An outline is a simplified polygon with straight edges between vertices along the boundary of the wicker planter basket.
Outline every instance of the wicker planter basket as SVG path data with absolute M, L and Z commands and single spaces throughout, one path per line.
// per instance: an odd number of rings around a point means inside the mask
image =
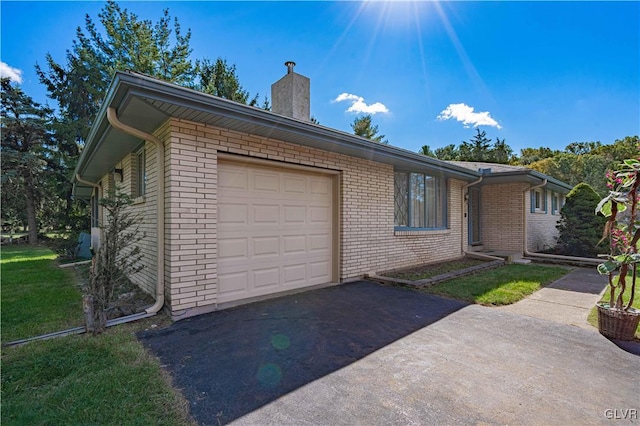
M 637 328 L 640 321 L 640 311 L 633 308 L 626 312 L 609 309 L 608 304 L 603 304 L 597 303 L 599 332 L 606 337 L 613 339 L 624 340 L 633 340 Z

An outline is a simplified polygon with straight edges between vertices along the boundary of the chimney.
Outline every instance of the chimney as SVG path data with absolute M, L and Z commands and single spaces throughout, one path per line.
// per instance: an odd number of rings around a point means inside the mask
M 295 61 L 288 61 L 284 64 L 287 68 L 287 74 L 271 86 L 272 112 L 307 122 L 310 122 L 310 79 L 294 72 Z

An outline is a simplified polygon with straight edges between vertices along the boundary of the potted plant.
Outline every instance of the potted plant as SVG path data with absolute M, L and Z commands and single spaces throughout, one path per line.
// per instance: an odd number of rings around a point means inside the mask
M 607 275 L 610 294 L 609 299 L 597 303 L 599 331 L 606 337 L 623 340 L 632 340 L 640 321 L 640 310 L 632 307 L 634 299 L 640 256 L 640 215 L 639 211 L 640 197 L 640 158 L 624 160 L 615 171 L 607 172 L 609 195 L 602 199 L 596 209 L 596 214 L 601 213 L 607 218 L 603 239 L 608 239 L 610 252 L 606 255 L 607 260 L 597 267 L 600 274 Z

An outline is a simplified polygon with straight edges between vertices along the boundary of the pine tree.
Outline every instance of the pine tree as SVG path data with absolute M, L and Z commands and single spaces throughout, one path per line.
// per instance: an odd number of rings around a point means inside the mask
M 8 211 L 14 211 L 13 216 L 20 217 L 22 210 L 27 221 L 29 244 L 37 244 L 39 227 L 37 221 L 37 215 L 40 203 L 46 192 L 44 188 L 44 182 L 50 171 L 48 162 L 52 157 L 52 136 L 50 131 L 51 109 L 42 106 L 35 102 L 18 87 L 11 84 L 8 78 L 2 78 L 1 83 L 1 104 L 0 108 L 1 126 L 1 151 L 3 194 L 3 215 Z M 16 191 L 13 195 L 4 193 L 8 191 Z
M 378 135 L 378 126 L 372 124 L 372 116 L 369 114 L 368 114 L 355 118 L 351 126 L 355 134 L 362 137 L 372 140 L 379 143 L 388 144 L 388 140 L 386 140 L 384 135 Z

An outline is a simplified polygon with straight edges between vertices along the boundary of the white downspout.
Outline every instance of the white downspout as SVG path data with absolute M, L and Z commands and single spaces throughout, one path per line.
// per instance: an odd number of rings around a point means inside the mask
M 98 200 L 102 197 L 101 190 L 101 186 L 97 184 L 83 179 L 80 174 L 76 173 L 76 180 L 79 182 L 92 187 L 96 190 L 96 196 Z M 97 249 L 99 245 L 101 234 L 98 234 L 97 240 L 94 240 L 95 236 L 93 234 L 93 226 L 91 226 L 90 231 L 91 244 L 93 249 Z M 96 219 L 99 224 L 99 220 L 97 217 Z M 93 210 L 92 213 L 93 215 Z M 98 232 L 100 231 L 95 231 Z
M 604 260 L 599 259 L 571 256 L 558 255 L 539 253 L 533 253 L 528 250 L 528 237 L 527 216 L 526 199 L 527 201 L 526 193 L 542 187 L 547 184 L 548 180 L 546 178 L 541 184 L 530 187 L 523 190 L 523 239 L 524 237 L 523 246 L 523 252 L 525 256 L 559 260 L 576 261 L 597 264 L 604 262 Z
M 461 216 L 462 220 L 461 224 L 461 253 L 466 254 L 465 245 L 465 236 L 463 231 L 464 227 L 464 222 L 466 217 L 468 198 L 468 188 L 475 185 L 479 184 L 483 180 L 483 176 L 480 176 L 479 179 L 463 186 L 462 193 L 462 209 Z M 469 227 L 468 230 L 469 233 Z M 467 237 L 468 240 L 468 234 Z
M 146 313 L 150 314 L 159 312 L 164 304 L 164 264 L 165 254 L 164 233 L 165 217 L 164 212 L 165 208 L 165 187 L 164 144 L 157 137 L 127 125 L 119 121 L 115 108 L 109 107 L 107 110 L 107 118 L 110 124 L 115 128 L 125 133 L 155 144 L 157 153 L 156 157 L 157 181 L 157 219 L 156 223 L 157 231 L 157 270 L 156 299 L 154 305 L 146 309 Z

